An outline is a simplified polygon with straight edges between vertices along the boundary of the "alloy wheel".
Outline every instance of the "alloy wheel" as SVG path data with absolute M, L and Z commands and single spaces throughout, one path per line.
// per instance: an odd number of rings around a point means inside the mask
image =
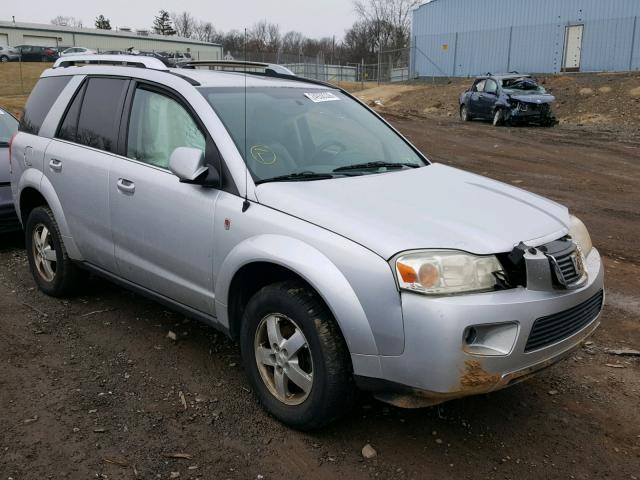
M 274 313 L 266 316 L 261 320 L 256 330 L 254 342 L 254 348 L 255 358 L 261 378 L 273 396 L 286 405 L 299 405 L 307 399 L 313 387 L 313 364 L 309 344 L 300 327 L 290 318 L 282 314 Z
M 57 257 L 53 242 L 51 232 L 44 224 L 38 223 L 33 231 L 32 251 L 36 268 L 41 278 L 47 282 L 51 282 L 55 279 Z

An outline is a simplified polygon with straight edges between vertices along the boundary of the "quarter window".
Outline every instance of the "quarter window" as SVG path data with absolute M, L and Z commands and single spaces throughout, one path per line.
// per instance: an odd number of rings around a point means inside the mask
M 169 169 L 169 160 L 172 153 L 177 147 L 187 147 L 198 148 L 204 152 L 206 147 L 205 137 L 187 110 L 175 100 L 163 94 L 142 88 L 138 88 L 135 92 L 128 129 L 127 157 L 165 169 Z
M 55 77 L 48 77 L 40 79 L 34 88 L 28 100 L 20 123 L 19 130 L 26 133 L 37 135 L 48 113 L 62 91 L 68 83 L 71 77 L 67 76 L 59 76 Z
M 78 142 L 77 137 L 78 123 L 83 96 L 86 85 L 83 86 L 76 95 L 64 118 L 57 135 L 57 138 L 73 142 Z
M 121 115 L 121 105 L 128 84 L 128 80 L 108 78 L 91 78 L 88 82 L 83 98 L 75 140 L 77 143 L 109 152 L 116 151 L 118 127 Z

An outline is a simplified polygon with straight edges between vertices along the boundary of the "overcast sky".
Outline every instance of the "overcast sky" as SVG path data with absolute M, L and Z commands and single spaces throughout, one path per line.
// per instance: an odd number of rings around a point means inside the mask
M 82 19 L 85 26 L 93 27 L 93 21 L 97 15 L 103 14 L 111 20 L 112 27 L 150 28 L 155 14 L 161 8 L 170 12 L 187 10 L 200 20 L 212 22 L 217 29 L 227 30 L 234 29 L 242 30 L 263 19 L 280 24 L 283 33 L 289 30 L 297 30 L 312 38 L 335 35 L 342 38 L 345 30 L 351 26 L 355 19 L 351 0 L 208 0 L 96 0 L 90 1 L 64 0 L 1 0 L 0 19 L 10 21 L 13 14 L 17 21 L 41 23 L 49 23 L 51 19 L 59 15 L 76 17 Z

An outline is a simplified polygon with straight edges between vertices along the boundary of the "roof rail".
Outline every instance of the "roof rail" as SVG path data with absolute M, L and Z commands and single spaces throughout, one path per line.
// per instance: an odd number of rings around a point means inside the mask
M 96 54 L 94 55 L 81 55 L 61 57 L 54 63 L 53 68 L 64 68 L 73 66 L 102 65 L 133 67 L 167 71 L 168 67 L 159 59 L 151 57 L 131 55 L 104 55 Z
M 259 62 L 243 61 L 224 61 L 192 61 L 181 63 L 177 65 L 180 68 L 196 69 L 200 67 L 209 67 L 210 70 L 223 70 L 239 72 L 256 73 L 260 73 L 260 72 L 294 76 L 292 71 L 287 68 L 280 65 Z

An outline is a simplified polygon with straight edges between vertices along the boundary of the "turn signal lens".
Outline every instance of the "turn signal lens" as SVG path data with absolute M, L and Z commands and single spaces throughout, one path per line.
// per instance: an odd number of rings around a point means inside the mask
M 397 266 L 398 272 L 404 282 L 409 283 L 415 283 L 417 280 L 417 274 L 413 268 L 398 261 Z

